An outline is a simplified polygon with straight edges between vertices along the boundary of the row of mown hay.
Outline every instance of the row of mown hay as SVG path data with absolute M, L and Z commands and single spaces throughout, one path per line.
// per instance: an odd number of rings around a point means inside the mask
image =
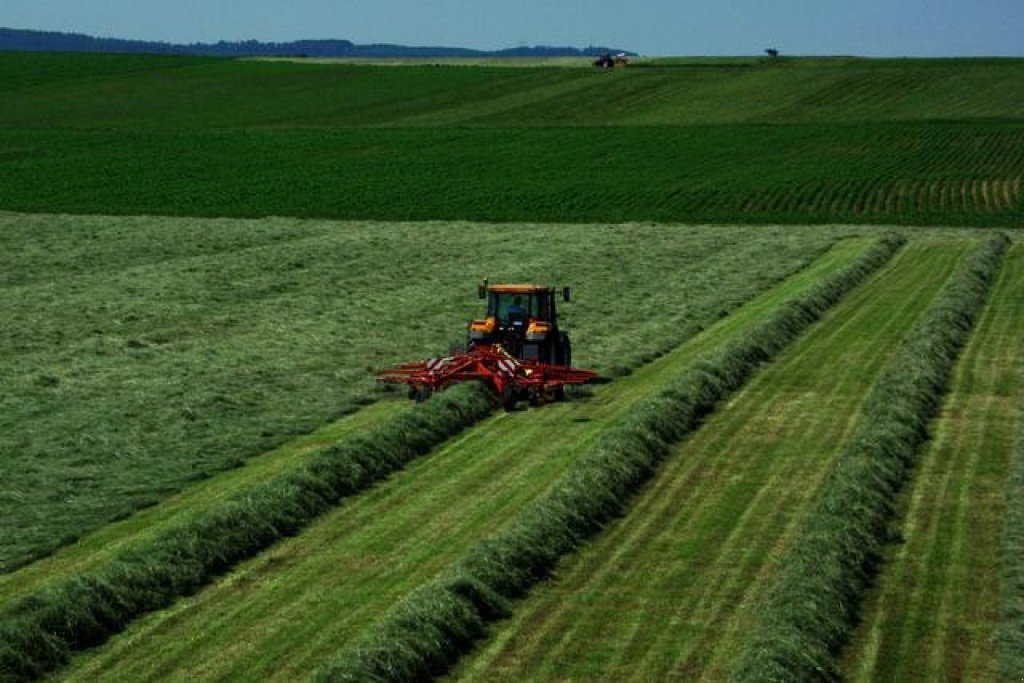
M 341 652 L 318 671 L 316 678 L 321 681 L 414 681 L 445 672 L 484 633 L 487 623 L 508 612 L 510 603 L 551 572 L 557 561 L 623 513 L 632 495 L 653 475 L 674 444 L 696 428 L 717 403 L 742 386 L 758 366 L 770 360 L 850 290 L 891 258 L 904 240 L 893 235 L 879 240 L 853 263 L 783 305 L 771 315 L 670 382 L 668 387 L 636 404 L 624 418 L 601 437 L 593 449 L 578 459 L 548 493 L 530 505 L 495 537 L 482 542 L 435 579 L 411 594 L 369 629 L 351 649 Z
M 1024 412 L 1019 416 L 1020 423 L 1016 444 L 1011 458 L 1009 475 L 1006 491 L 1006 519 L 1003 538 L 1001 563 L 1003 588 L 1002 602 L 1003 610 L 1001 627 L 999 631 L 999 670 L 1002 681 L 1024 681 Z
M 895 513 L 896 496 L 913 469 L 916 451 L 928 438 L 929 423 L 938 412 L 956 360 L 987 298 L 1009 241 L 1004 235 L 985 240 L 969 253 L 930 308 L 923 314 L 884 369 L 865 402 L 859 424 L 781 561 L 779 570 L 757 612 L 757 622 L 743 648 L 732 677 L 734 681 L 807 681 L 839 679 L 836 654 L 852 632 L 864 592 L 875 574 Z
M 306 465 L 277 477 L 248 492 L 233 497 L 162 531 L 153 538 L 117 554 L 109 563 L 67 579 L 62 578 L 0 612 L 0 681 L 35 679 L 65 662 L 73 651 L 98 644 L 142 614 L 166 606 L 180 596 L 191 594 L 242 560 L 253 556 L 284 537 L 295 534 L 345 497 L 362 491 L 491 413 L 493 403 L 481 386 L 459 386 L 424 404 L 402 412 L 375 431 L 340 442 L 316 454 Z

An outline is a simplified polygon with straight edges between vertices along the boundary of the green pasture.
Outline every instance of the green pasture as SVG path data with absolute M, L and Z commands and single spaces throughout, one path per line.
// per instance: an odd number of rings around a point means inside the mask
M 13 210 L 108 214 L 164 214 L 254 217 L 281 216 L 430 220 L 602 222 L 818 222 L 1016 225 L 1024 218 L 1024 125 L 917 123 L 884 125 L 743 126 L 528 129 L 363 129 L 169 132 L 0 129 L 0 207 Z
M 6 454 L 0 516 L 11 522 L 0 529 L 0 565 L 7 571 L 101 524 L 151 504 L 182 487 L 306 433 L 374 399 L 373 368 L 447 352 L 450 342 L 463 341 L 465 322 L 480 311 L 474 285 L 484 275 L 495 281 L 536 280 L 575 287 L 576 301 L 565 306 L 563 322 L 576 338 L 575 362 L 616 374 L 662 352 L 822 252 L 838 232 L 653 226 L 489 226 L 465 223 L 397 224 L 312 222 L 281 219 L 253 221 L 0 215 L 0 373 L 5 389 L 0 398 L 0 451 Z
M 1020 121 L 1024 116 L 1024 60 L 792 60 L 752 63 L 728 60 L 675 63 L 674 67 L 612 70 L 433 66 L 383 66 L 167 57 L 23 54 L 0 53 L 0 91 L 5 95 L 0 121 L 1 128 L 186 130 L 291 128 L 408 127 L 553 127 L 698 126 L 730 124 L 791 124 L 950 121 Z
M 1021 226 L 1024 209 L 1021 171 L 1024 164 L 1024 60 L 865 60 L 691 61 L 604 72 L 589 68 L 453 66 L 394 66 L 140 57 L 88 56 L 0 54 L 0 210 L 99 214 L 262 217 L 268 215 L 343 219 L 586 222 L 643 221 L 745 223 L 888 223 L 981 226 Z

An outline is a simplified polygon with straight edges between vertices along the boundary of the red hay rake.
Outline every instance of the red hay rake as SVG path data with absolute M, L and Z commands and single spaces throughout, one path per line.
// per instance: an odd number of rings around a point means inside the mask
M 547 400 L 562 400 L 565 385 L 578 385 L 596 382 L 600 379 L 598 372 L 519 359 L 510 354 L 499 344 L 477 346 L 466 352 L 443 358 L 433 358 L 426 361 L 406 363 L 377 372 L 378 381 L 394 384 L 404 384 L 410 387 L 410 397 L 420 401 L 426 400 L 432 392 L 442 390 L 454 384 L 469 381 L 479 381 L 492 389 L 496 396 L 500 397 L 506 410 L 512 410 L 518 400 L 527 399 L 531 405 L 538 405 Z

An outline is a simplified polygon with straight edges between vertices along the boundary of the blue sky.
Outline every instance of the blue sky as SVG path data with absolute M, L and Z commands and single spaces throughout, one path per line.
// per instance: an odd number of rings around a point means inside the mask
M 491 49 L 528 44 L 584 46 L 598 44 L 629 49 L 648 55 L 704 55 L 755 54 L 770 46 L 789 54 L 852 54 L 870 56 L 1024 56 L 1024 0 L 782 0 L 776 3 L 753 0 L 334 0 L 101 0 L 5 0 L 0 8 L 0 26 L 86 33 L 97 36 L 185 42 L 256 39 L 266 41 L 285 41 L 303 38 L 343 38 L 359 43 L 386 42 L 419 45 L 441 45 Z

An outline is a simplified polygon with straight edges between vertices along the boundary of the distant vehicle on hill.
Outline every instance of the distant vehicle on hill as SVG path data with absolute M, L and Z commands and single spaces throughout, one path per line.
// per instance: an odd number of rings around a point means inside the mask
M 628 57 L 626 53 L 621 52 L 613 56 L 609 53 L 605 53 L 598 56 L 592 63 L 593 67 L 610 69 L 616 66 L 626 66 L 628 63 Z

